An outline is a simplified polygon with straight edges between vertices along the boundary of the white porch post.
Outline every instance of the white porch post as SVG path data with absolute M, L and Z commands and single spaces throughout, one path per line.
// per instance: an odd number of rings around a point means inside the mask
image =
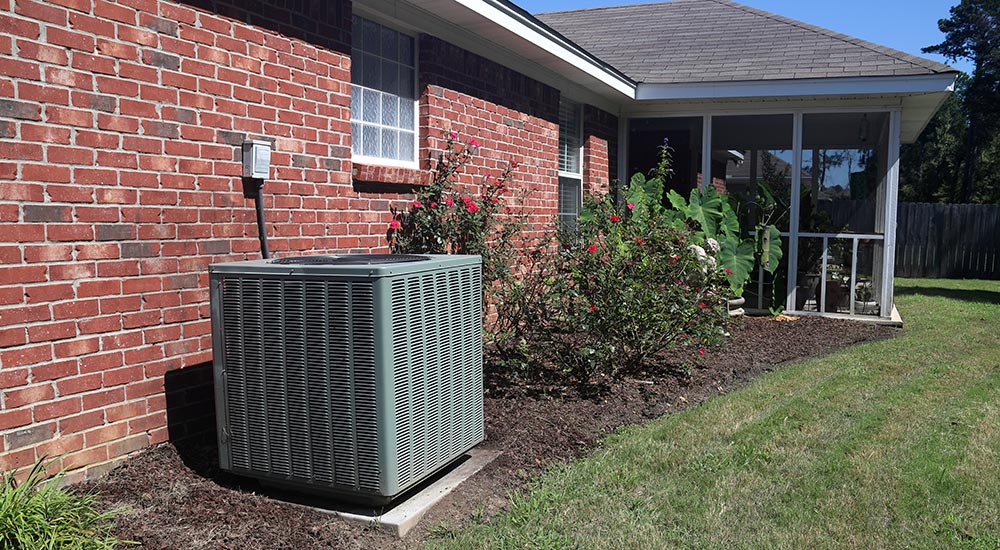
M 888 159 L 887 161 L 888 169 L 886 181 L 884 221 L 884 238 L 882 270 L 882 286 L 880 310 L 882 317 L 890 317 L 894 301 L 894 277 L 896 226 L 898 199 L 899 158 L 901 126 L 901 112 L 897 110 L 890 111 L 889 128 Z
M 792 177 L 790 199 L 788 271 L 787 281 L 788 279 L 786 309 L 793 312 L 796 308 L 796 301 L 798 250 L 798 240 L 800 213 L 801 177 L 802 155 L 802 129 L 803 115 L 801 111 L 793 113 L 793 146 Z
M 706 184 L 711 184 L 712 146 L 712 115 L 705 115 L 703 118 L 703 129 L 702 133 L 703 137 L 702 148 L 702 172 L 701 181 L 699 185 L 699 189 L 703 189 Z

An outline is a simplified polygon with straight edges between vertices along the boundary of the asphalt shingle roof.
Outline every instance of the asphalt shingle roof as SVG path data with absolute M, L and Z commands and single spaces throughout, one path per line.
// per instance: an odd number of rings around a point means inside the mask
M 585 49 L 637 81 L 651 83 L 680 83 L 878 76 L 921 75 L 957 72 L 949 66 L 890 48 L 726 0 L 675 0 L 666 2 L 535 14 L 537 18 Z

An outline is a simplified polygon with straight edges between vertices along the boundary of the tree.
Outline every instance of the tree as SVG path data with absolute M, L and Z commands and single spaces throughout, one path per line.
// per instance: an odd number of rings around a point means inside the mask
M 958 82 L 955 95 L 949 96 L 914 143 L 902 145 L 899 180 L 901 200 L 911 202 L 960 202 L 965 154 L 965 140 L 968 124 L 961 98 L 964 93 L 965 76 L 961 75 Z
M 950 18 L 938 20 L 939 29 L 946 35 L 944 42 L 922 49 L 926 53 L 938 53 L 953 61 L 961 58 L 973 61 L 974 71 L 968 81 L 963 102 L 968 120 L 962 182 L 960 196 L 961 202 L 971 202 L 974 196 L 977 162 L 985 144 L 992 143 L 997 132 L 1000 109 L 997 99 L 1000 95 L 1000 0 L 961 0 L 960 4 L 951 8 Z

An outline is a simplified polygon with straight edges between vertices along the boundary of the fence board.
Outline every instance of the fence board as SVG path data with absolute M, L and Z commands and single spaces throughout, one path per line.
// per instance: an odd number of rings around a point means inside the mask
M 896 275 L 902 277 L 965 278 L 1000 279 L 1000 205 L 913 203 L 899 203 L 897 212 Z

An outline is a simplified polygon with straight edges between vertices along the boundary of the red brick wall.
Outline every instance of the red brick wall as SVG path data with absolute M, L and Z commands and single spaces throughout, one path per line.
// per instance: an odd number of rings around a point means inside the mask
M 474 162 L 475 169 L 461 181 L 469 183 L 490 174 L 497 175 L 512 161 L 519 166 L 512 175 L 511 202 L 521 204 L 530 213 L 529 220 L 533 230 L 526 237 L 540 236 L 555 229 L 554 220 L 557 214 L 558 168 L 558 117 L 559 91 L 432 36 L 422 35 L 419 42 L 421 152 L 426 159 L 445 146 L 442 139 L 446 132 L 455 131 L 465 143 L 474 138 L 480 146 Z
M 239 146 L 246 137 L 273 140 L 272 175 L 265 187 L 269 243 L 276 256 L 293 251 L 384 251 L 390 204 L 402 205 L 412 197 L 410 184 L 426 181 L 429 173 L 351 165 L 349 126 L 349 1 L 269 1 L 259 14 L 244 11 L 241 3 L 213 3 L 215 12 L 163 0 L 33 2 L 0 0 L 0 218 L 5 230 L 0 238 L 0 470 L 27 466 L 39 456 L 64 454 L 60 467 L 96 466 L 89 471 L 99 475 L 117 456 L 190 432 L 192 426 L 212 430 L 207 265 L 260 257 L 252 202 L 243 198 Z M 422 158 L 430 158 L 444 129 L 481 142 L 476 177 L 499 172 L 510 159 L 521 163 L 514 179 L 530 187 L 536 230 L 551 229 L 555 211 L 558 91 L 434 38 L 420 38 Z M 588 174 L 605 174 L 607 135 L 590 148 Z
M 585 105 L 583 114 L 584 128 L 584 156 L 583 161 L 584 179 L 583 183 L 585 192 L 608 192 L 612 183 L 617 179 L 618 127 L 618 119 L 613 115 L 590 105 Z

